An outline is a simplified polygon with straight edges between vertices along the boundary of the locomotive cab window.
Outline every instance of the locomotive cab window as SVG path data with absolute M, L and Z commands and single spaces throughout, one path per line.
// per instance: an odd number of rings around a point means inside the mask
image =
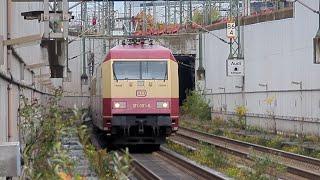
M 163 80 L 163 79 L 167 80 L 167 62 L 165 61 L 149 61 L 145 62 L 141 62 L 142 65 L 141 68 L 142 79 L 146 80 L 150 79 Z
M 140 66 L 139 62 L 131 62 L 125 61 L 127 62 L 122 61 L 118 61 L 113 63 L 113 72 L 114 78 L 115 80 L 134 79 L 140 79 Z
M 133 61 L 135 62 L 129 61 L 117 61 L 113 62 L 113 75 L 115 80 L 167 80 L 168 76 L 167 61 Z

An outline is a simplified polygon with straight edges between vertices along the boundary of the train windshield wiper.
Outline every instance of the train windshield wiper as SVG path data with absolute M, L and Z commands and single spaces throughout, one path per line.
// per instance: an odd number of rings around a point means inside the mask
M 167 78 L 168 70 L 166 67 L 165 75 L 164 76 L 164 80 L 163 78 L 164 82 Z
M 118 80 L 116 74 L 114 70 L 114 66 L 113 64 L 113 69 L 112 67 L 114 77 L 117 82 L 118 82 Z

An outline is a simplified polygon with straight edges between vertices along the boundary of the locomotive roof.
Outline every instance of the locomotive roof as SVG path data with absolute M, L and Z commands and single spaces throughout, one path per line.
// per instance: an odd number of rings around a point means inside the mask
M 105 61 L 107 61 L 111 59 L 170 59 L 174 61 L 175 61 L 175 59 L 170 49 L 157 45 L 149 45 L 143 44 L 145 45 L 119 45 L 111 49 L 110 50 L 106 58 L 105 57 Z

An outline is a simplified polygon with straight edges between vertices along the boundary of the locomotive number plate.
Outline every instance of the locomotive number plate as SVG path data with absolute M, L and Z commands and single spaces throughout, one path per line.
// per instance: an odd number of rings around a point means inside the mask
M 132 107 L 135 108 L 149 108 L 152 106 L 149 104 L 133 104 Z
M 146 97 L 147 95 L 147 91 L 145 90 L 136 90 L 136 96 L 139 97 Z

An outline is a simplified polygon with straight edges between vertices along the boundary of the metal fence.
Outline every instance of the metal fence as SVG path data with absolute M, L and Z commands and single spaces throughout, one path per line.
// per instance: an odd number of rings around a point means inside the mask
M 248 111 L 246 115 L 249 125 L 258 126 L 267 129 L 275 129 L 287 132 L 313 134 L 320 135 L 320 98 L 320 89 L 312 89 L 308 90 L 289 90 L 267 91 L 242 92 L 220 93 L 213 93 L 208 90 L 202 92 L 204 96 L 208 101 L 212 109 L 212 115 L 221 115 L 225 116 L 225 119 L 232 118 L 236 118 L 235 109 L 239 106 L 245 106 Z
M 271 2 L 273 1 L 267 1 L 265 2 L 251 2 L 250 9 L 251 15 L 259 14 L 260 13 L 270 12 L 275 10 L 279 10 L 281 9 L 293 7 L 293 2 L 279 1 Z
M 304 90 L 286 90 L 264 91 L 243 92 L 217 93 L 211 93 L 203 92 L 204 96 L 208 99 L 210 104 L 214 111 L 234 111 L 237 106 L 243 105 L 247 107 L 248 113 L 257 114 L 268 114 L 268 112 L 272 112 L 275 116 L 288 117 L 287 119 L 297 119 L 302 118 L 305 120 L 315 121 L 315 120 L 320 122 L 320 99 L 314 97 L 320 97 L 320 89 L 306 89 Z

